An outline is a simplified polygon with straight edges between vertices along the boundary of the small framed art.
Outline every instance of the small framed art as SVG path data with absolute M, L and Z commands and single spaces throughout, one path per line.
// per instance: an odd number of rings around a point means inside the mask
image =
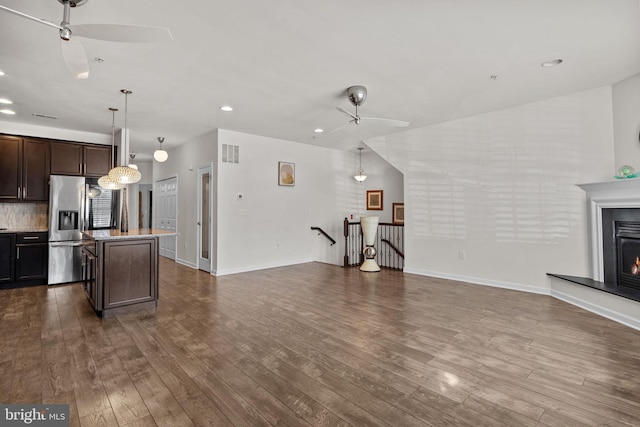
M 404 203 L 393 203 L 392 206 L 392 223 L 398 225 L 403 225 L 404 223 Z
M 285 162 L 278 162 L 278 184 L 281 186 L 295 186 L 295 163 Z
M 366 210 L 383 210 L 383 190 L 367 190 L 366 195 Z

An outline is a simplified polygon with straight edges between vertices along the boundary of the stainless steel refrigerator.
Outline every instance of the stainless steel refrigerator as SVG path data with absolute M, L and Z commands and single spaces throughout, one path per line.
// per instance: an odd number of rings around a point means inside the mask
M 50 179 L 49 222 L 49 247 L 48 280 L 49 285 L 62 283 L 82 281 L 82 231 L 89 230 L 115 228 L 119 196 L 119 192 L 100 188 L 97 183 L 97 178 L 92 178 L 52 175 Z

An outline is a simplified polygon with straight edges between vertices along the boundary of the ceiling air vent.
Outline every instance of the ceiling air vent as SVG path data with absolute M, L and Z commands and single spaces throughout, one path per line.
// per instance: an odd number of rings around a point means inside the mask
M 222 162 L 225 163 L 239 164 L 239 146 L 227 144 L 222 144 Z

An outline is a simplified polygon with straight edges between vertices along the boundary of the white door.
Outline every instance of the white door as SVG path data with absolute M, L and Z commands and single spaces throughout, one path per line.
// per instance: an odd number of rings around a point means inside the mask
M 156 228 L 167 231 L 176 232 L 177 220 L 177 177 L 173 177 L 168 179 L 156 182 L 156 188 L 155 192 L 156 204 L 155 224 Z M 175 260 L 176 258 L 176 244 L 177 236 L 171 236 L 169 237 L 162 237 L 159 239 L 160 245 L 160 255 Z
M 198 269 L 209 272 L 211 271 L 211 260 L 212 248 L 211 235 L 212 223 L 211 219 L 212 169 L 211 165 L 198 168 L 198 213 L 197 218 L 198 254 Z

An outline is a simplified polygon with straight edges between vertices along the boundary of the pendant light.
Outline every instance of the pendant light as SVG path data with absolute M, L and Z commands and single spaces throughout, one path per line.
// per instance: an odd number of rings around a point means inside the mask
M 104 189 L 113 190 L 118 190 L 124 188 L 124 185 L 120 184 L 114 180 L 107 174 L 98 179 L 98 185 Z M 112 140 L 111 163 L 111 169 L 113 169 L 114 164 L 115 142 L 115 113 L 118 109 L 112 107 L 108 109 L 112 112 Z
M 360 153 L 360 166 L 355 175 L 354 174 L 354 179 L 359 182 L 363 182 L 367 179 L 367 175 L 364 175 L 364 169 L 363 171 L 362 166 L 361 157 L 363 148 L 359 147 L 358 149 Z
M 133 163 L 134 159 L 135 159 L 136 153 L 131 153 L 129 154 L 130 160 L 128 164 L 128 167 L 138 170 L 138 166 L 137 165 Z
M 121 166 L 113 168 L 109 173 L 109 176 L 117 182 L 124 185 L 136 183 L 141 180 L 141 173 L 137 170 L 128 166 Z M 125 96 L 125 145 L 127 152 L 129 147 L 129 130 L 127 126 L 128 104 L 128 97 L 133 91 L 122 89 L 121 91 Z
M 160 145 L 160 148 L 156 150 L 155 151 L 153 155 L 154 159 L 159 162 L 165 162 L 168 158 L 168 152 L 162 149 L 162 144 L 165 138 L 163 137 L 158 137 L 157 139 Z
M 88 189 L 87 194 L 88 198 L 92 199 L 99 196 L 103 192 L 101 192 L 100 188 L 92 185 L 90 185 Z

